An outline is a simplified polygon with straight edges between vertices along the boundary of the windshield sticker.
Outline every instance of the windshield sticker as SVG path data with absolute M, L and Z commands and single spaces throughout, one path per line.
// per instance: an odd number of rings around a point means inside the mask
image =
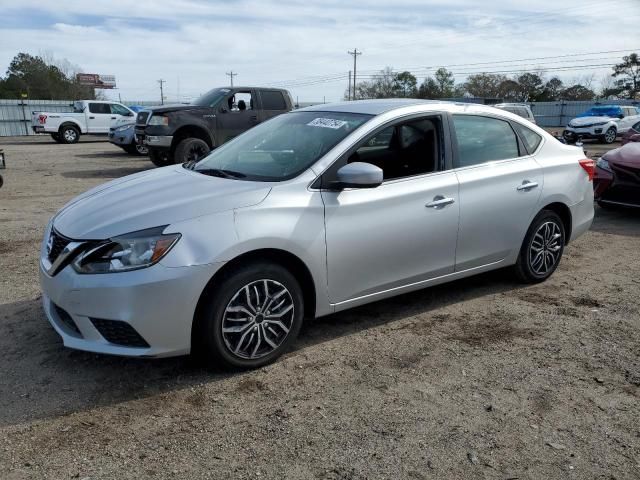
M 342 127 L 348 123 L 345 121 L 327 118 L 317 118 L 306 124 L 309 126 L 321 127 L 325 128 L 338 129 Z

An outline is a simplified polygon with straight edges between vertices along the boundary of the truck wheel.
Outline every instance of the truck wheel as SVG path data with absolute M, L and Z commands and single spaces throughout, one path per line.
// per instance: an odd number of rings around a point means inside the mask
M 153 164 L 158 167 L 162 167 L 167 166 L 173 164 L 173 162 L 169 155 L 169 152 L 160 150 L 149 149 L 149 157 Z
M 59 133 L 62 143 L 69 144 L 77 143 L 79 141 L 80 133 L 75 126 L 68 125 L 61 128 Z
M 175 163 L 196 162 L 205 157 L 211 150 L 208 144 L 204 141 L 198 138 L 188 138 L 181 141 L 176 148 L 174 158 Z
M 57 143 L 62 143 L 61 137 L 59 133 L 52 133 L 51 136 L 53 140 Z

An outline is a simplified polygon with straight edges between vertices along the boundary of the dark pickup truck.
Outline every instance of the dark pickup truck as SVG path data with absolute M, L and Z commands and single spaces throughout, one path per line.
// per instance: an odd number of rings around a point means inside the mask
M 198 160 L 206 155 L 213 149 L 263 121 L 291 110 L 294 104 L 288 91 L 274 88 L 235 87 L 233 88 L 216 88 L 206 93 L 191 104 L 156 107 L 139 112 L 136 119 L 135 132 L 138 141 L 148 147 L 151 161 L 157 166 L 161 166 Z

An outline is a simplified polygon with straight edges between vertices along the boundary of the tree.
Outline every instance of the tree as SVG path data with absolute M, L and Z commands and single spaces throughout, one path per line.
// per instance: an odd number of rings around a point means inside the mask
M 582 85 L 577 84 L 571 86 L 567 88 L 562 92 L 562 96 L 564 100 L 593 100 L 596 96 L 594 91 Z
M 353 99 L 357 100 L 362 99 L 389 98 L 397 96 L 397 90 L 395 86 L 396 75 L 393 71 L 391 67 L 386 67 L 377 74 L 373 76 L 371 80 L 357 83 L 353 95 Z M 345 98 L 347 96 L 345 91 Z
M 517 81 L 510 79 L 505 79 L 499 84 L 497 93 L 496 97 L 509 101 L 520 101 L 521 93 L 521 89 L 520 85 Z
M 439 88 L 437 82 L 431 77 L 427 77 L 420 86 L 418 90 L 418 98 L 425 99 L 435 99 L 439 98 Z
M 435 81 L 438 87 L 439 93 L 439 98 L 451 98 L 454 92 L 455 84 L 453 73 L 449 71 L 445 68 L 441 67 L 435 73 Z
M 35 56 L 25 53 L 19 53 L 12 59 L 4 79 L 0 78 L 0 98 L 21 98 L 22 94 L 26 94 L 31 98 L 55 100 L 62 99 L 93 99 L 95 96 L 93 88 L 79 85 L 74 76 L 67 76 L 58 66 L 48 63 L 40 56 Z
M 415 76 L 408 71 L 404 71 L 395 75 L 393 82 L 393 87 L 396 92 L 396 96 L 405 97 L 415 97 L 417 94 L 417 80 Z
M 640 92 L 640 59 L 636 53 L 631 54 L 623 57 L 623 62 L 614 66 L 612 77 L 617 78 L 615 85 L 619 90 L 619 95 L 625 96 L 629 99 L 635 99 Z
M 541 101 L 552 101 L 559 100 L 563 91 L 564 87 L 563 83 L 561 79 L 557 77 L 553 77 L 545 83 L 542 94 L 539 99 Z
M 469 76 L 464 84 L 464 87 L 467 93 L 474 97 L 499 98 L 500 86 L 506 79 L 505 75 L 486 73 L 481 73 Z
M 544 90 L 542 76 L 536 73 L 527 72 L 518 76 L 516 80 L 520 86 L 520 94 L 518 100 L 524 102 L 529 102 L 538 100 L 542 95 Z

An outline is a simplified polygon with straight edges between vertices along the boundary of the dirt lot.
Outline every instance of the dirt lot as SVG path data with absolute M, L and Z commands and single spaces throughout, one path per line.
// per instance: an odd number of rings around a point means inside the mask
M 47 219 L 71 197 L 98 183 L 152 167 L 147 159 L 130 157 L 104 141 L 84 140 L 78 145 L 57 145 L 46 139 L 0 138 L 8 163 L 0 199 L 0 479 L 52 478 L 143 478 L 456 479 L 636 479 L 640 477 L 640 214 L 598 211 L 592 231 L 568 247 L 558 272 L 544 284 L 524 287 L 513 282 L 505 272 L 497 272 L 410 294 L 311 322 L 304 328 L 295 351 L 263 370 L 238 374 L 204 371 L 185 358 L 150 361 L 115 358 L 65 350 L 41 311 L 37 276 L 38 246 Z

